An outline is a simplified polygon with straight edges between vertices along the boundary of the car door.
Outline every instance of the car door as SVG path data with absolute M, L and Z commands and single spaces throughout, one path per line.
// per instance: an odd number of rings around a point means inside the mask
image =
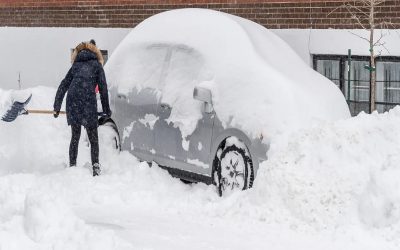
M 193 99 L 193 92 L 194 88 L 199 81 L 198 77 L 199 73 L 203 66 L 204 62 L 200 56 L 193 49 L 178 45 L 170 48 L 171 55 L 166 75 L 163 84 L 163 89 L 161 92 L 160 102 L 157 108 L 158 119 L 155 124 L 155 141 L 157 160 L 159 164 L 178 169 L 204 175 L 209 175 L 209 156 L 211 143 L 214 114 L 202 112 L 202 103 Z M 188 100 L 188 102 L 183 101 L 184 105 L 194 105 L 198 112 L 201 113 L 201 117 L 196 118 L 195 129 L 191 129 L 190 134 L 183 133 L 182 129 L 186 131 L 183 123 L 190 122 L 192 118 L 190 113 L 188 114 L 178 105 L 182 98 Z
M 157 106 L 158 99 L 156 90 L 151 88 L 147 88 L 139 90 L 135 89 L 126 97 L 119 95 L 120 98 L 127 100 L 125 116 L 129 118 L 129 122 L 124 125 L 126 125 L 122 134 L 122 144 L 123 148 L 127 148 L 136 156 L 143 160 L 152 161 L 152 150 L 154 150 L 155 139 L 154 135 L 153 126 L 157 118 Z
M 154 124 L 158 119 L 157 108 L 159 104 L 160 96 L 160 82 L 163 78 L 165 73 L 166 62 L 168 62 L 168 46 L 161 44 L 156 44 L 145 47 L 142 52 L 135 55 L 140 62 L 137 68 L 132 67 L 132 88 L 123 88 L 116 90 L 115 96 L 116 114 L 114 114 L 118 123 L 120 130 L 122 148 L 127 149 L 142 160 L 153 161 L 155 142 Z

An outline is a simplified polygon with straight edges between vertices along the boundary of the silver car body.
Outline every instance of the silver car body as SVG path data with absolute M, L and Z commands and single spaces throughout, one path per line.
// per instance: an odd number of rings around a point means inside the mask
M 111 88 L 111 103 L 113 111 L 113 118 L 119 130 L 122 149 L 127 150 L 140 159 L 149 162 L 155 162 L 161 166 L 168 167 L 172 174 L 191 181 L 201 181 L 212 184 L 213 162 L 220 144 L 228 137 L 235 137 L 245 144 L 252 160 L 254 170 L 256 174 L 260 162 L 267 159 L 268 144 L 262 143 L 262 138 L 253 139 L 238 127 L 228 125 L 224 127 L 212 107 L 212 96 L 210 103 L 199 101 L 202 117 L 198 121 L 194 132 L 187 136 L 183 136 L 178 126 L 169 120 L 171 113 L 171 106 L 161 102 L 165 80 L 169 73 L 181 70 L 179 62 L 171 63 L 171 58 L 174 53 L 179 53 L 186 63 L 191 56 L 193 61 L 202 61 L 196 51 L 186 45 L 162 44 L 157 43 L 144 46 L 145 53 L 151 54 L 154 50 L 162 50 L 166 52 L 160 54 L 159 63 L 154 65 L 154 71 L 160 84 L 155 84 L 161 88 L 132 88 L 129 94 L 119 92 L 117 87 Z M 195 66 L 202 62 L 195 62 Z M 195 85 L 192 90 L 197 90 Z

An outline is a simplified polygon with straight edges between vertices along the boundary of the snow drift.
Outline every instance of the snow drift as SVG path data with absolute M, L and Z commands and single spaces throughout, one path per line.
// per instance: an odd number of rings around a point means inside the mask
M 310 125 L 316 120 L 331 121 L 349 117 L 349 112 L 343 96 L 333 83 L 326 79 L 306 65 L 284 41 L 260 25 L 245 19 L 216 11 L 199 9 L 184 9 L 169 11 L 150 17 L 135 27 L 119 45 L 107 63 L 106 68 L 109 83 L 121 93 L 127 93 L 132 89 L 150 88 L 163 93 L 160 97 L 161 102 L 170 104 L 172 108 L 170 120 L 175 122 L 180 128 L 183 135 L 189 135 L 194 129 L 201 114 L 200 103 L 192 98 L 194 86 L 202 86 L 212 90 L 214 108 L 224 126 L 233 126 L 241 128 L 252 136 L 259 136 L 261 132 L 268 138 L 287 131 Z

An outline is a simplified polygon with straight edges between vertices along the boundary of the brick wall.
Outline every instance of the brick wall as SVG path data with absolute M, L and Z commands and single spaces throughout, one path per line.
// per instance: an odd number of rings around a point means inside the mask
M 326 1 L 316 0 L 217 0 L 194 0 L 190 1 L 182 0 L 151 0 L 147 1 L 139 0 L 0 0 L 0 26 L 35 27 L 83 27 L 128 28 L 136 25 L 149 16 L 171 9 L 192 7 L 213 9 L 237 15 L 257 22 L 268 28 L 278 29 L 283 28 L 333 28 L 337 29 L 346 28 L 360 28 L 350 17 L 349 13 L 344 9 L 339 9 L 331 13 L 335 9 L 343 4 L 343 0 L 330 0 Z M 389 28 L 400 28 L 400 0 L 387 0 L 377 11 L 378 21 L 384 20 L 393 24 Z

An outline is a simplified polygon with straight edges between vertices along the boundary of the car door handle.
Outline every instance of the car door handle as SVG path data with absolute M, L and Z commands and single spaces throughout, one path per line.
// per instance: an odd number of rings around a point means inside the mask
M 171 109 L 171 106 L 167 104 L 164 103 L 160 105 L 162 109 Z
M 123 94 L 118 94 L 118 96 L 117 94 L 118 98 L 123 99 L 127 99 L 127 96 Z

